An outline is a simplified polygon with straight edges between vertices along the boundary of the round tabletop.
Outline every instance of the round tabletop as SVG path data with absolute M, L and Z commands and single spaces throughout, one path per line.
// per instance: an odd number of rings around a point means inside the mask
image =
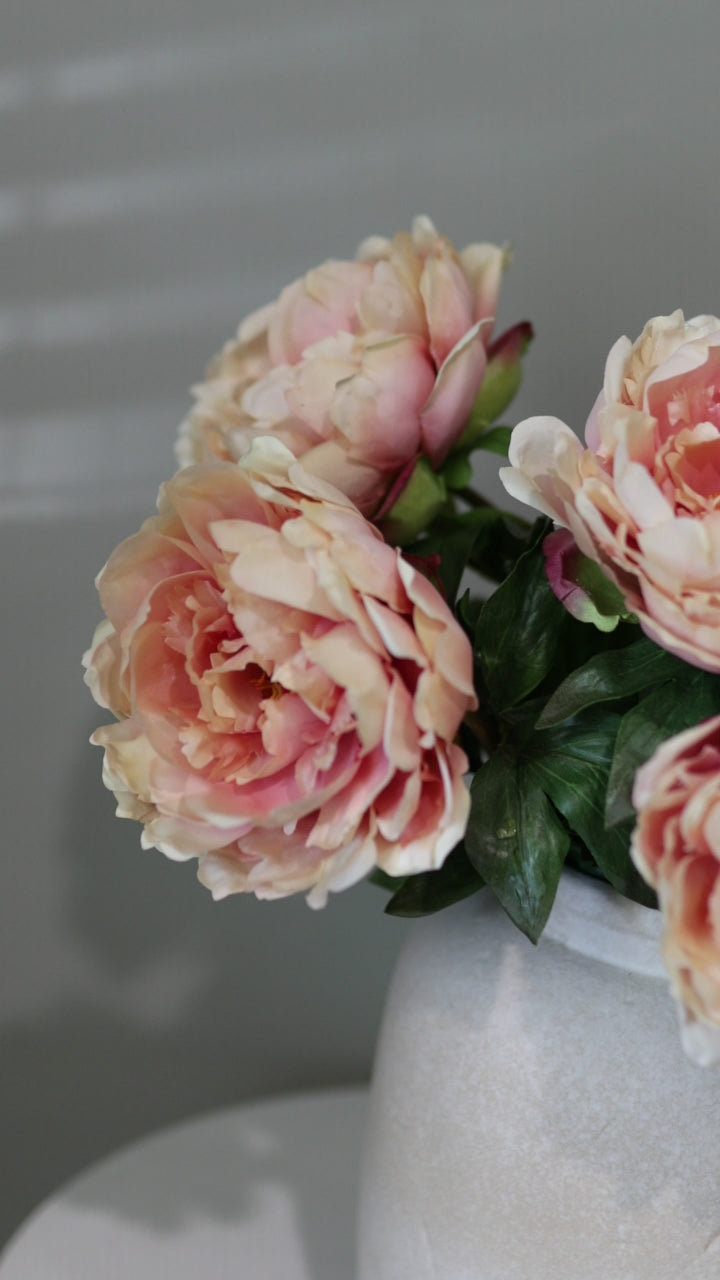
M 342 1280 L 351 1280 L 354 1270 L 354 1219 L 367 1091 L 354 1089 L 310 1093 L 230 1108 L 165 1129 L 109 1157 L 66 1185 L 37 1209 L 14 1236 L 0 1260 L 0 1280 L 198 1280 Z

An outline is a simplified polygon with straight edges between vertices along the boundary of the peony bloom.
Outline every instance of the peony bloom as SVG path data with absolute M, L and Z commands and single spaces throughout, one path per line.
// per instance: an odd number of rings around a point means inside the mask
M 586 425 L 586 449 L 567 426 L 553 417 L 524 420 L 513 433 L 509 455 L 511 466 L 500 473 L 510 494 L 544 512 L 572 532 L 581 551 L 599 563 L 624 596 L 629 611 L 636 614 L 645 633 L 660 645 L 695 666 L 720 672 L 720 319 L 699 316 L 686 322 L 680 311 L 650 320 L 635 344 L 622 337 L 612 348 L 606 366 L 604 386 Z
M 312 905 L 363 877 L 376 865 L 395 876 L 436 868 L 463 835 L 469 809 L 464 752 L 452 742 L 466 711 L 475 704 L 470 643 L 435 588 L 391 547 L 342 494 L 306 472 L 278 440 L 262 437 L 239 463 L 187 468 L 160 490 L 159 513 L 114 552 L 97 582 L 106 616 L 85 659 L 86 679 L 97 701 L 119 719 L 92 736 L 105 750 L 104 779 L 118 799 L 118 814 L 144 823 L 142 843 L 177 859 L 199 858 L 199 877 L 217 897 L 244 890 L 269 899 L 309 889 Z
M 490 244 L 470 245 L 459 254 L 426 218 L 416 218 L 411 233 L 401 232 L 391 240 L 373 237 L 360 246 L 355 262 L 328 261 L 284 289 L 277 301 L 250 316 L 210 366 L 207 381 L 195 389 L 197 404 L 181 428 L 176 451 L 180 465 L 242 458 L 257 435 L 271 433 L 301 459 L 307 471 L 336 485 L 370 518 L 377 513 L 398 475 L 412 471 L 412 462 L 425 455 L 437 469 L 463 432 L 482 381 L 506 253 Z
M 640 813 L 632 843 L 632 857 L 644 878 L 657 890 L 665 921 L 664 955 L 675 993 L 684 1011 L 684 1039 L 691 1056 L 704 1064 L 720 1059 L 720 715 L 666 741 L 636 775 L 632 802 Z

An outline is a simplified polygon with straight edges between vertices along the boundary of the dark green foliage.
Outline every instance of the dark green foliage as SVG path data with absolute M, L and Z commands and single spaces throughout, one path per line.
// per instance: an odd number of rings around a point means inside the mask
M 507 458 L 512 430 L 510 426 L 498 425 L 485 431 L 477 438 L 475 447 Z
M 568 832 L 554 811 L 541 785 L 524 762 L 513 751 L 499 749 L 478 772 L 472 784 L 472 811 L 465 839 L 469 858 L 478 872 L 491 887 L 513 921 L 533 942 L 537 942 L 550 912 L 570 840 Z
M 499 712 L 512 707 L 535 690 L 547 676 L 559 657 L 567 648 L 573 620 L 556 598 L 548 582 L 541 545 L 551 526 L 549 521 L 542 520 L 535 526 L 529 549 L 520 556 L 509 575 L 488 600 L 480 614 L 475 635 L 475 648 L 493 707 Z
M 699 689 L 715 688 L 715 681 L 689 668 L 640 635 L 634 623 L 622 622 L 615 633 L 606 633 L 570 617 L 555 598 L 547 580 L 542 544 L 550 525 L 540 522 L 507 578 L 481 610 L 474 631 L 480 710 L 466 719 L 465 732 L 475 731 L 480 746 L 466 844 L 469 858 L 517 924 L 534 941 L 540 936 L 566 859 L 608 881 L 626 897 L 655 906 L 655 898 L 630 861 L 629 845 L 634 816 L 631 807 L 609 825 L 605 817 L 613 769 L 615 790 L 631 788 L 634 769 L 669 731 L 667 727 L 645 737 L 632 759 L 617 756 L 618 735 L 646 690 L 681 679 L 690 724 L 702 717 Z M 462 604 L 465 626 L 475 619 Z M 690 705 L 688 690 L 697 690 Z
M 603 702 L 623 699 L 671 678 L 684 664 L 643 636 L 627 647 L 596 654 L 581 667 L 571 672 L 562 682 L 547 703 L 538 722 L 538 727 L 546 727 L 561 723 L 592 705 Z
M 507 573 L 525 544 L 527 529 L 523 522 L 491 506 L 482 506 L 465 513 L 438 517 L 423 536 L 406 549 L 406 554 L 427 559 L 439 556 L 439 564 L 436 571 L 444 590 L 446 598 L 451 605 L 455 603 L 463 574 L 469 563 L 485 576 L 495 581 L 501 580 Z
M 647 761 L 664 740 L 720 712 L 720 683 L 715 676 L 688 666 L 675 658 L 676 677 L 655 690 L 625 713 L 618 731 L 606 794 L 605 821 L 612 828 L 633 818 L 632 789 L 636 769 Z
M 392 882 L 397 886 L 385 909 L 388 914 L 404 917 L 417 917 L 436 912 L 473 894 L 483 887 L 483 880 L 468 860 L 464 847 L 461 843 L 448 857 L 440 869 L 411 876 L 398 882 Z

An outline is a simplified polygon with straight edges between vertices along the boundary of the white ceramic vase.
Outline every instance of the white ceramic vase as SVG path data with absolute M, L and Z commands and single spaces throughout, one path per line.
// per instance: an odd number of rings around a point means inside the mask
M 604 886 L 570 872 L 564 877 L 544 936 L 536 949 L 510 924 L 488 890 L 444 913 L 416 922 L 393 979 L 377 1053 L 359 1208 L 358 1280 L 717 1280 L 720 1275 L 720 1070 L 695 1067 L 684 1054 L 659 948 L 660 914 L 627 902 Z

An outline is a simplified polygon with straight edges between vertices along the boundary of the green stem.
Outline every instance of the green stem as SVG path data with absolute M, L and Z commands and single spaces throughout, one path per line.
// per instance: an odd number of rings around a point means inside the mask
M 458 491 L 458 496 L 466 502 L 470 506 L 474 508 L 488 508 L 495 505 L 471 487 L 466 487 Z
M 479 712 L 471 711 L 466 714 L 463 723 L 487 754 L 491 755 L 498 746 L 500 739 L 498 728 L 495 723 L 482 717 Z

